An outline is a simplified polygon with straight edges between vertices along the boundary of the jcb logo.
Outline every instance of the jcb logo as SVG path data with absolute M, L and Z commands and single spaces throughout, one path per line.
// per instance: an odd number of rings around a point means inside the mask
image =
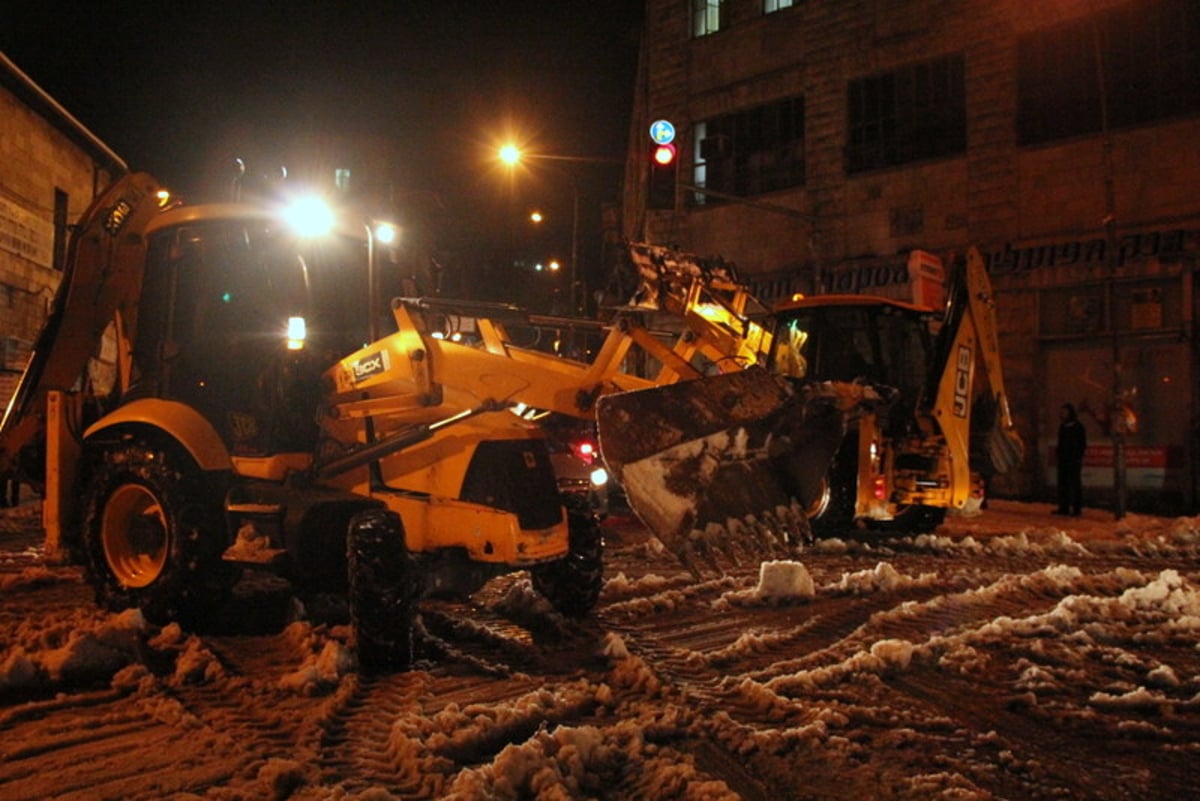
M 372 376 L 385 372 L 388 368 L 387 351 L 380 351 L 363 357 L 351 365 L 354 382 L 358 383 Z
M 967 418 L 968 410 L 972 361 L 972 352 L 970 348 L 960 345 L 957 352 L 955 371 L 953 414 L 961 418 Z

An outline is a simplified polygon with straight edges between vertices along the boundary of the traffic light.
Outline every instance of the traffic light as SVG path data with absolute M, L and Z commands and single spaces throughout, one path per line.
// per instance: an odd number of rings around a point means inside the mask
M 647 209 L 672 210 L 676 207 L 676 195 L 678 164 L 675 144 L 657 144 L 652 147 L 648 182 Z

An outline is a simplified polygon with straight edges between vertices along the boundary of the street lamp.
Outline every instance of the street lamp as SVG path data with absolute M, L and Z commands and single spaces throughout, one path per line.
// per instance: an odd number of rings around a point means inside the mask
M 579 285 L 578 273 L 579 255 L 579 222 L 580 195 L 577 177 L 574 172 L 565 171 L 571 182 L 572 196 L 572 226 L 570 260 L 570 292 L 569 303 L 572 313 L 579 313 L 581 304 L 576 301 L 586 299 L 586 287 Z M 515 144 L 506 144 L 498 149 L 497 157 L 508 166 L 514 167 L 526 160 L 549 161 L 595 164 L 624 164 L 624 159 L 615 157 L 598 157 L 545 154 L 541 153 L 533 154 L 525 153 Z
M 374 342 L 379 339 L 378 308 L 378 290 L 376 273 L 375 242 L 386 245 L 395 241 L 397 234 L 396 227 L 390 223 L 371 220 L 364 223 L 367 241 L 367 257 L 368 267 L 367 278 L 369 341 Z

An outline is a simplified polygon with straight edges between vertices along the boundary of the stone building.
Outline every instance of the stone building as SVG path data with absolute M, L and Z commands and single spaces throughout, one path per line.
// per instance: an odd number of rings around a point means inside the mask
M 127 169 L 123 160 L 19 69 L 15 64 L 0 52 L 0 402 L 7 405 L 60 282 L 65 259 L 69 226 L 77 220 L 98 193 Z
M 985 253 L 997 295 L 1007 386 L 1028 452 L 1023 469 L 994 485 L 999 495 L 1041 499 L 1053 495 L 1053 448 L 1061 403 L 1079 406 L 1091 440 L 1084 476 L 1088 504 L 1114 503 L 1121 485 L 1131 508 L 1196 509 L 1198 484 L 1196 295 L 1194 287 L 1200 235 L 1200 6 L 1193 0 L 648 0 L 626 182 L 624 235 L 731 260 L 768 301 L 795 291 L 907 292 L 905 261 L 914 248 L 948 256 L 975 244 Z M 656 204 L 648 189 L 652 122 L 670 121 L 676 130 L 679 185 L 672 202 Z M 1118 396 L 1137 414 L 1137 430 L 1124 438 L 1126 482 L 1114 482 L 1111 426 Z

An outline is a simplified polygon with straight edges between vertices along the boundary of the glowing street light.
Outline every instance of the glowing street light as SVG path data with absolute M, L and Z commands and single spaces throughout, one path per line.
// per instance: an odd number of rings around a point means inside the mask
M 385 222 L 376 222 L 374 229 L 374 239 L 381 244 L 390 244 L 397 240 L 398 233 L 396 228 L 393 224 Z
M 522 157 L 522 152 L 517 146 L 510 144 L 506 144 L 499 149 L 498 156 L 504 163 L 510 166 L 514 166 L 520 162 Z
M 545 161 L 568 162 L 578 164 L 624 164 L 624 157 L 604 157 L 582 156 L 539 153 L 527 153 L 515 144 L 507 143 L 500 147 L 497 152 L 498 159 L 510 167 L 515 167 L 525 161 Z M 573 171 L 567 169 L 566 173 L 570 179 L 573 198 L 572 221 L 572 239 L 570 259 L 570 307 L 572 312 L 580 311 L 576 301 L 586 299 L 586 287 L 580 287 L 577 293 L 579 254 L 579 217 L 580 195 L 577 177 Z

